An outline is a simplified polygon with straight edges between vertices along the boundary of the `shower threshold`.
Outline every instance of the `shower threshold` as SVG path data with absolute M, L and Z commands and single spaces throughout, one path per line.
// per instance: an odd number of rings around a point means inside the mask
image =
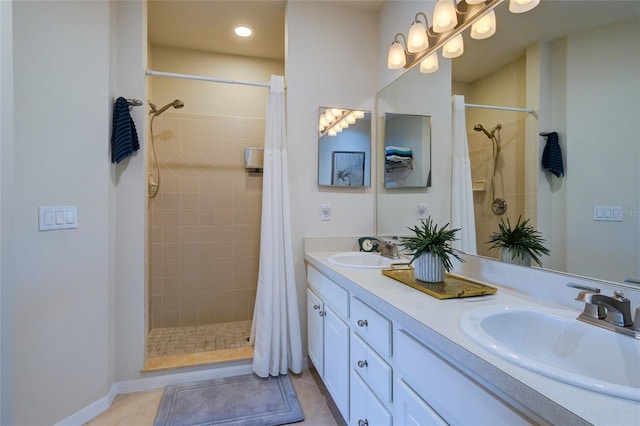
M 251 321 L 236 321 L 236 322 L 184 327 L 160 328 L 152 330 L 147 339 L 147 357 L 143 371 L 150 371 L 199 365 L 236 360 L 244 360 L 253 358 L 253 347 L 249 345 L 248 338 L 251 328 Z

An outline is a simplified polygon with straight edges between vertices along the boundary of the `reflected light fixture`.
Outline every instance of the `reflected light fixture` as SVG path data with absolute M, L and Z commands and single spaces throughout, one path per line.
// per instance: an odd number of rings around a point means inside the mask
M 495 12 L 491 10 L 476 22 L 472 26 L 470 36 L 475 39 L 485 39 L 491 37 L 496 31 L 496 19 Z
M 446 43 L 443 47 L 442 52 L 442 56 L 446 58 L 454 58 L 458 57 L 462 55 L 464 51 L 464 43 L 462 35 L 463 34 L 459 34 Z
M 251 28 L 247 26 L 239 25 L 234 28 L 234 32 L 237 36 L 245 38 L 251 36 L 253 32 Z
M 423 59 L 420 63 L 420 73 L 432 73 L 437 71 L 439 67 L 439 64 L 437 51 L 435 51 Z
M 442 56 L 446 58 L 456 58 L 464 52 L 464 42 L 461 35 L 467 28 L 471 28 L 471 37 L 475 39 L 485 39 L 496 33 L 496 17 L 494 9 L 507 0 L 441 0 L 437 0 L 433 13 L 433 25 L 429 27 L 427 16 L 424 12 L 418 12 L 410 26 L 407 38 L 401 33 L 396 34 L 388 52 L 387 65 L 389 69 L 411 68 L 420 62 L 420 71 L 425 73 L 434 72 L 438 69 L 438 57 L 436 53 L 439 48 L 443 47 Z M 521 13 L 532 9 L 538 5 L 541 0 L 509 0 L 509 10 L 514 13 Z
M 528 11 L 534 8 L 539 4 L 540 0 L 510 0 L 509 11 L 513 13 L 523 13 Z
M 356 123 L 357 119 L 365 118 L 365 112 L 358 110 L 346 110 L 334 108 L 326 108 L 320 115 L 318 128 L 320 136 L 326 135 L 335 136 L 351 125 Z

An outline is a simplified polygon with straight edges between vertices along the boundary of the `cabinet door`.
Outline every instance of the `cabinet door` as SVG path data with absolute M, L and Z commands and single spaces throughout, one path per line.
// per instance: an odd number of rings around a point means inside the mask
M 353 426 L 392 426 L 392 421 L 391 415 L 384 406 L 378 399 L 357 372 L 351 372 L 351 401 L 350 410 L 351 420 L 349 424 Z M 397 423 L 395 424 L 403 425 L 403 423 Z
M 418 425 L 422 426 L 429 425 L 443 426 L 448 424 L 423 400 L 402 380 L 397 380 L 394 394 L 396 418 L 395 423 L 399 425 L 404 425 L 409 426 L 414 425 Z
M 324 327 L 325 338 L 324 345 L 324 383 L 345 420 L 349 420 L 349 329 L 348 325 L 339 318 L 336 313 L 327 306 L 325 306 Z
M 308 345 L 308 355 L 321 377 L 324 377 L 323 340 L 324 342 L 323 321 L 323 317 L 324 307 L 321 299 L 309 289 L 307 289 L 307 323 Z

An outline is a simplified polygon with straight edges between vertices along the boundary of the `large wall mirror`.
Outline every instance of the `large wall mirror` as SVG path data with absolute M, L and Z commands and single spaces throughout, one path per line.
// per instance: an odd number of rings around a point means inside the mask
M 640 145 L 637 140 L 640 132 L 640 53 L 635 44 L 640 37 L 640 2 L 618 1 L 547 1 L 525 14 L 510 14 L 506 2 L 496 9 L 498 32 L 488 40 L 473 40 L 465 33 L 465 54 L 452 61 L 452 94 L 463 94 L 467 103 L 510 106 L 528 108 L 528 100 L 535 99 L 536 114 L 468 108 L 466 118 L 473 177 L 476 184 L 474 195 L 478 253 L 496 258 L 499 253 L 488 251 L 486 242 L 501 218 L 508 218 L 514 223 L 520 215 L 530 219 L 543 234 L 552 255 L 542 258 L 543 268 L 620 283 L 628 278 L 640 280 Z M 545 141 L 537 132 L 558 131 L 563 152 L 565 176 L 557 177 L 539 167 Z M 490 133 L 499 123 L 502 144 L 494 179 L 490 166 L 493 143 L 482 130 L 473 130 L 478 123 Z M 623 221 L 594 220 L 594 213 L 597 206 L 621 207 Z M 420 74 L 413 68 L 392 84 L 407 94 Z M 490 197 L 507 199 L 507 213 L 499 217 L 490 211 Z M 379 201 L 378 214 L 388 210 L 383 197 Z M 481 158 L 474 166 L 474 154 Z M 449 160 L 434 157 L 434 162 Z M 423 113 L 418 109 L 407 113 Z M 495 189 L 489 186 L 493 178 Z M 385 97 L 385 89 L 378 95 Z
M 360 110 L 331 107 L 320 107 L 318 118 L 318 186 L 370 187 L 371 143 L 371 112 Z

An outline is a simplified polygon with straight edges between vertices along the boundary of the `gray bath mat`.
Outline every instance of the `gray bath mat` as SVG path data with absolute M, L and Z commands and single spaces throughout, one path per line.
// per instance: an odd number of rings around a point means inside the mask
M 155 421 L 155 426 L 235 425 L 252 426 L 272 426 L 298 422 L 303 420 L 304 416 L 289 376 L 283 375 L 277 377 L 261 378 L 254 374 L 235 377 L 203 381 L 169 386 L 165 389 Z

